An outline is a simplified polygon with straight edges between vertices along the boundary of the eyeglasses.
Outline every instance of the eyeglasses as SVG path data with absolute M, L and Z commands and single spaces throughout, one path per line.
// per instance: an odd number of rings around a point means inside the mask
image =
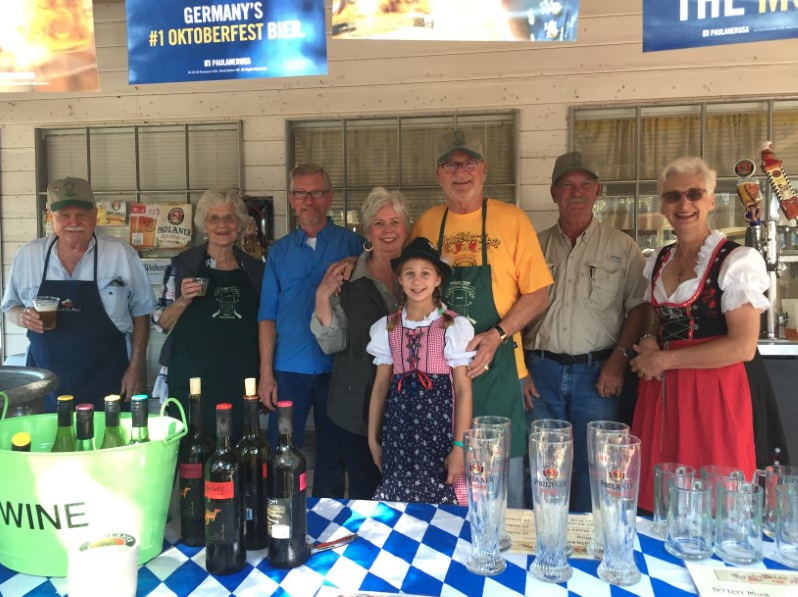
M 672 190 L 662 193 L 662 199 L 670 203 L 675 203 L 681 200 L 682 196 L 684 196 L 691 201 L 697 201 L 703 198 L 707 191 L 706 189 L 696 188 L 690 188 L 685 191 Z
M 210 225 L 219 225 L 221 222 L 228 225 L 236 223 L 238 220 L 237 216 L 228 214 L 223 216 L 211 215 L 207 217 L 206 223 Z
M 311 191 L 291 191 L 292 195 L 299 200 L 305 200 L 309 195 L 315 200 L 319 200 L 325 197 L 329 190 L 315 190 Z
M 453 161 L 446 161 L 439 164 L 440 167 L 447 173 L 452 174 L 456 172 L 459 167 L 468 172 L 473 171 L 481 160 L 474 159 L 470 159 L 461 162 Z

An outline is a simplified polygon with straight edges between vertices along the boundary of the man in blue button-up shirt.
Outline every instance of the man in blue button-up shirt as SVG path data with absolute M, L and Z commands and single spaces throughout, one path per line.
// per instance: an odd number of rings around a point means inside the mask
M 316 289 L 329 266 L 344 258 L 358 255 L 362 252 L 364 239 L 355 233 L 334 224 L 327 214 L 333 200 L 333 192 L 329 175 L 318 165 L 308 163 L 296 166 L 290 176 L 289 202 L 297 217 L 299 228 L 281 239 L 270 248 L 264 274 L 259 315 L 260 376 L 259 395 L 262 403 L 273 412 L 279 399 L 293 401 L 294 442 L 301 448 L 303 444 L 305 424 L 312 405 L 317 443 L 317 458 L 314 478 L 313 497 L 344 498 L 343 458 L 334 429 L 325 411 L 333 357 L 324 354 L 310 331 L 308 322 L 314 309 Z M 268 433 L 271 446 L 277 446 L 277 416 L 270 416 Z

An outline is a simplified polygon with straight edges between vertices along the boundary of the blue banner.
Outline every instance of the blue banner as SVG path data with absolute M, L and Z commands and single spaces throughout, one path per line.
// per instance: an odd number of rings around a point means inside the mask
M 798 37 L 798 0 L 643 0 L 643 52 L 794 38 Z
M 236 2 L 212 0 L 126 0 L 127 18 L 129 75 L 130 84 L 247 78 L 290 77 L 327 74 L 327 61 L 324 0 L 280 0 Z

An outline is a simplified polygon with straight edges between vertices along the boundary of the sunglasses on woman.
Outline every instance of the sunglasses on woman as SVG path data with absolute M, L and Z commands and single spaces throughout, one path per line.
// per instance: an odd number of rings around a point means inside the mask
M 669 203 L 675 203 L 681 200 L 682 196 L 684 196 L 691 201 L 697 201 L 703 198 L 703 196 L 707 193 L 706 189 L 696 188 L 690 188 L 685 191 L 680 191 L 676 190 L 668 191 L 662 193 L 662 199 Z

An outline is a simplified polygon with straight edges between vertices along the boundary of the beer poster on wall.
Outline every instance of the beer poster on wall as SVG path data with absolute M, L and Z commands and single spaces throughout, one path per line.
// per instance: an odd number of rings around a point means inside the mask
M 212 0 L 126 0 L 127 15 L 129 84 L 274 77 L 291 77 L 327 74 L 327 62 L 324 0 L 262 0 L 235 2 Z
M 99 91 L 99 79 L 96 62 L 92 0 L 3 0 L 0 22 L 0 92 L 42 92 Z
M 337 38 L 399 39 L 409 40 L 520 41 L 552 42 L 576 40 L 580 0 L 332 0 L 332 37 Z
M 798 2 L 790 0 L 674 0 L 665 2 L 661 0 L 643 0 L 643 52 L 787 39 L 798 37 Z
M 130 242 L 137 250 L 158 248 L 163 249 L 183 249 L 190 247 L 192 232 L 192 206 L 188 204 L 153 204 L 135 203 L 130 205 Z

